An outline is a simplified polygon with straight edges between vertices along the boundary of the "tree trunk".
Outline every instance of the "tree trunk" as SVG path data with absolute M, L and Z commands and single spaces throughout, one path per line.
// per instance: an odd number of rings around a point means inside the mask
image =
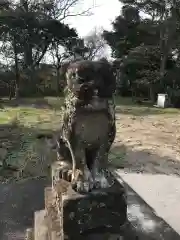
M 33 63 L 32 47 L 31 40 L 29 36 L 31 36 L 31 34 L 29 34 L 32 30 L 28 28 L 27 29 L 26 35 L 28 36 L 27 39 L 26 43 L 24 45 L 24 58 L 25 70 L 26 68 L 30 69 Z M 29 4 L 27 0 L 20 0 L 21 6 L 23 7 L 23 11 L 26 13 L 30 12 L 29 11 Z
M 166 51 L 167 43 L 167 39 L 165 35 L 166 35 L 167 31 L 166 27 L 164 26 L 165 16 L 165 12 L 164 10 L 161 14 L 160 19 L 160 21 L 162 25 L 160 32 L 160 41 L 159 46 L 160 44 L 160 50 L 162 54 L 161 59 L 160 68 L 159 70 L 160 80 L 161 82 L 163 75 L 164 77 L 165 71 L 166 61 L 167 55 Z M 151 94 L 151 89 L 150 91 L 150 96 Z
M 160 73 L 160 83 L 162 87 L 163 85 L 163 78 L 165 74 L 166 66 L 167 61 L 169 52 L 168 50 L 165 50 L 161 59 L 160 70 L 159 75 Z
M 60 90 L 60 71 L 59 73 L 60 69 L 59 66 L 56 70 L 57 74 L 57 94 L 59 94 Z
M 28 43 L 25 45 L 24 52 L 24 60 L 25 68 L 31 69 L 31 68 L 33 64 L 32 51 L 32 47 L 30 43 Z
M 58 47 L 57 45 L 56 48 L 56 60 L 57 58 L 56 65 L 56 78 L 57 90 L 57 94 L 61 93 L 60 92 L 60 73 L 61 61 L 61 57 L 59 56 Z
M 14 52 L 15 68 L 15 98 L 18 99 L 19 97 L 19 90 L 20 78 L 19 71 L 18 60 L 17 51 L 16 40 L 14 36 L 13 45 Z
M 169 53 L 172 47 L 173 39 L 174 35 L 176 32 L 176 22 L 177 18 L 176 7 L 176 0 L 173 0 L 172 6 L 171 9 L 171 15 L 170 20 L 166 23 L 168 24 L 165 28 L 165 32 L 163 29 L 160 36 L 160 46 L 162 50 L 163 53 L 162 56 L 160 68 L 160 78 L 161 82 L 165 74 L 166 66 L 167 61 Z M 162 81 L 161 83 L 163 85 Z M 163 43 L 164 40 L 164 45 Z M 165 35 L 166 33 L 166 37 Z M 164 38 L 165 36 L 165 40 Z
M 11 100 L 13 95 L 13 87 L 11 83 L 9 85 L 9 100 Z
M 154 104 L 156 100 L 155 93 L 153 87 L 152 83 L 151 85 L 150 83 L 149 95 L 150 99 Z

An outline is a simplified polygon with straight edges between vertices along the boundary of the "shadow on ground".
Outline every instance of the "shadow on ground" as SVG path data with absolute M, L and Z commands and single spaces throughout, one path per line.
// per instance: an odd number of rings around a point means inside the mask
M 40 179 L 22 180 L 17 183 L 5 184 L 0 184 L 0 213 L 1 217 L 0 224 L 0 240 L 25 240 L 24 234 L 27 227 L 32 227 L 34 219 L 34 211 L 40 210 L 44 208 L 44 189 L 48 183 L 48 179 Z
M 173 239 L 174 240 L 179 240 L 180 236 L 161 218 L 157 216 L 153 208 L 150 207 L 130 186 L 121 179 L 120 180 L 125 188 L 127 193 L 128 211 L 128 218 L 132 225 L 136 231 L 137 235 L 141 237 L 139 238 L 143 240 L 148 240 L 152 239 L 153 240 L 158 239 L 169 240 Z M 115 172 L 114 174 L 118 180 L 120 177 Z
M 38 176 L 47 176 L 49 173 L 49 167 L 52 161 L 56 160 L 56 152 L 50 148 L 47 143 L 44 139 L 39 139 L 36 137 L 40 134 L 47 134 L 52 135 L 58 133 L 50 129 L 43 130 L 36 128 L 30 127 L 26 127 L 19 125 L 15 123 L 8 124 L 0 124 L 0 164 L 1 162 L 0 171 L 0 181 L 11 181 L 18 180 L 25 177 Z
M 110 155 L 109 159 L 109 163 L 111 167 L 119 168 L 124 170 L 124 172 L 141 173 L 157 174 L 174 175 L 179 177 L 180 175 L 180 162 L 172 159 L 168 159 L 168 157 L 162 157 L 156 154 L 153 154 L 148 151 L 140 151 L 134 150 L 129 147 L 127 147 L 123 144 L 119 146 L 114 145 L 112 146 Z

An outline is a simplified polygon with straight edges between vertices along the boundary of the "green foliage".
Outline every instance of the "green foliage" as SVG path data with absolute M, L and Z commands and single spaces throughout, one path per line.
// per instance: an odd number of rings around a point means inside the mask
M 121 13 L 112 23 L 113 29 L 112 31 L 104 31 L 103 36 L 106 41 L 112 49 L 112 56 L 115 58 L 121 59 L 121 65 L 117 69 L 121 72 L 119 80 L 121 86 L 128 86 L 128 82 L 130 82 L 129 89 L 136 92 L 135 95 L 140 95 L 140 92 L 145 91 L 145 96 L 152 98 L 152 95 L 156 95 L 159 91 L 166 92 L 167 87 L 170 86 L 174 88 L 175 85 L 180 87 L 180 83 L 178 80 L 180 53 L 179 37 L 180 21 L 180 12 L 179 8 L 180 4 L 179 0 L 170 1 L 168 0 L 159 1 L 155 0 L 120 0 L 123 5 Z M 146 14 L 142 19 L 141 15 L 142 12 Z
M 56 90 L 59 83 L 59 70 L 62 60 L 69 58 L 74 57 L 78 54 L 83 56 L 89 50 L 85 47 L 83 39 L 80 39 L 75 29 L 64 23 L 64 18 L 68 17 L 69 9 L 78 1 L 73 1 L 69 0 L 65 3 L 60 4 L 60 2 L 56 0 L 30 1 L 26 0 L 10 1 L 9 2 L 5 0 L 0 2 L 0 41 L 2 46 L 0 50 L 5 60 L 9 60 L 9 71 L 14 73 L 14 81 L 12 86 L 14 91 L 26 92 L 26 90 L 36 92 L 39 79 L 36 76 L 36 70 L 47 52 L 51 49 L 55 50 L 54 53 L 56 60 L 55 66 L 57 71 Z M 21 75 L 22 71 L 24 76 L 22 81 Z M 62 56 L 62 48 L 64 56 Z

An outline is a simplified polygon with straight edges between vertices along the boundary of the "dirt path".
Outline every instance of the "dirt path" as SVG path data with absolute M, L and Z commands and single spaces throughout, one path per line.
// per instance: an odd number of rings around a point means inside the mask
M 125 167 L 125 171 L 130 171 L 154 173 L 173 174 L 180 175 L 180 120 L 179 115 L 167 115 L 163 114 L 142 116 L 137 116 L 121 114 L 117 114 L 117 134 L 114 146 L 114 151 L 122 151 L 126 152 L 125 158 L 121 165 Z

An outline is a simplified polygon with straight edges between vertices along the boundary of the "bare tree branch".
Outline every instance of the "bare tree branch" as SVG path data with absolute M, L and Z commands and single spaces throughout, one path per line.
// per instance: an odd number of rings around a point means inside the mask
M 88 16 L 92 15 L 92 14 L 91 10 L 94 9 L 95 6 L 87 8 L 88 9 L 78 11 L 74 11 L 75 7 L 79 4 L 80 4 L 81 0 L 53 0 L 48 3 L 46 3 L 46 0 L 42 0 L 45 6 L 46 6 L 46 10 L 50 11 L 49 12 L 49 15 L 55 19 L 61 21 L 63 21 L 69 17 L 80 16 Z
M 93 60 L 95 58 L 100 58 L 102 54 L 102 52 L 105 46 L 105 42 L 103 38 L 102 39 L 101 34 L 100 30 L 99 32 L 95 29 L 89 34 L 91 35 L 86 36 L 85 39 L 85 46 L 87 47 L 88 51 L 88 52 L 85 57 L 87 58 L 85 59 Z

